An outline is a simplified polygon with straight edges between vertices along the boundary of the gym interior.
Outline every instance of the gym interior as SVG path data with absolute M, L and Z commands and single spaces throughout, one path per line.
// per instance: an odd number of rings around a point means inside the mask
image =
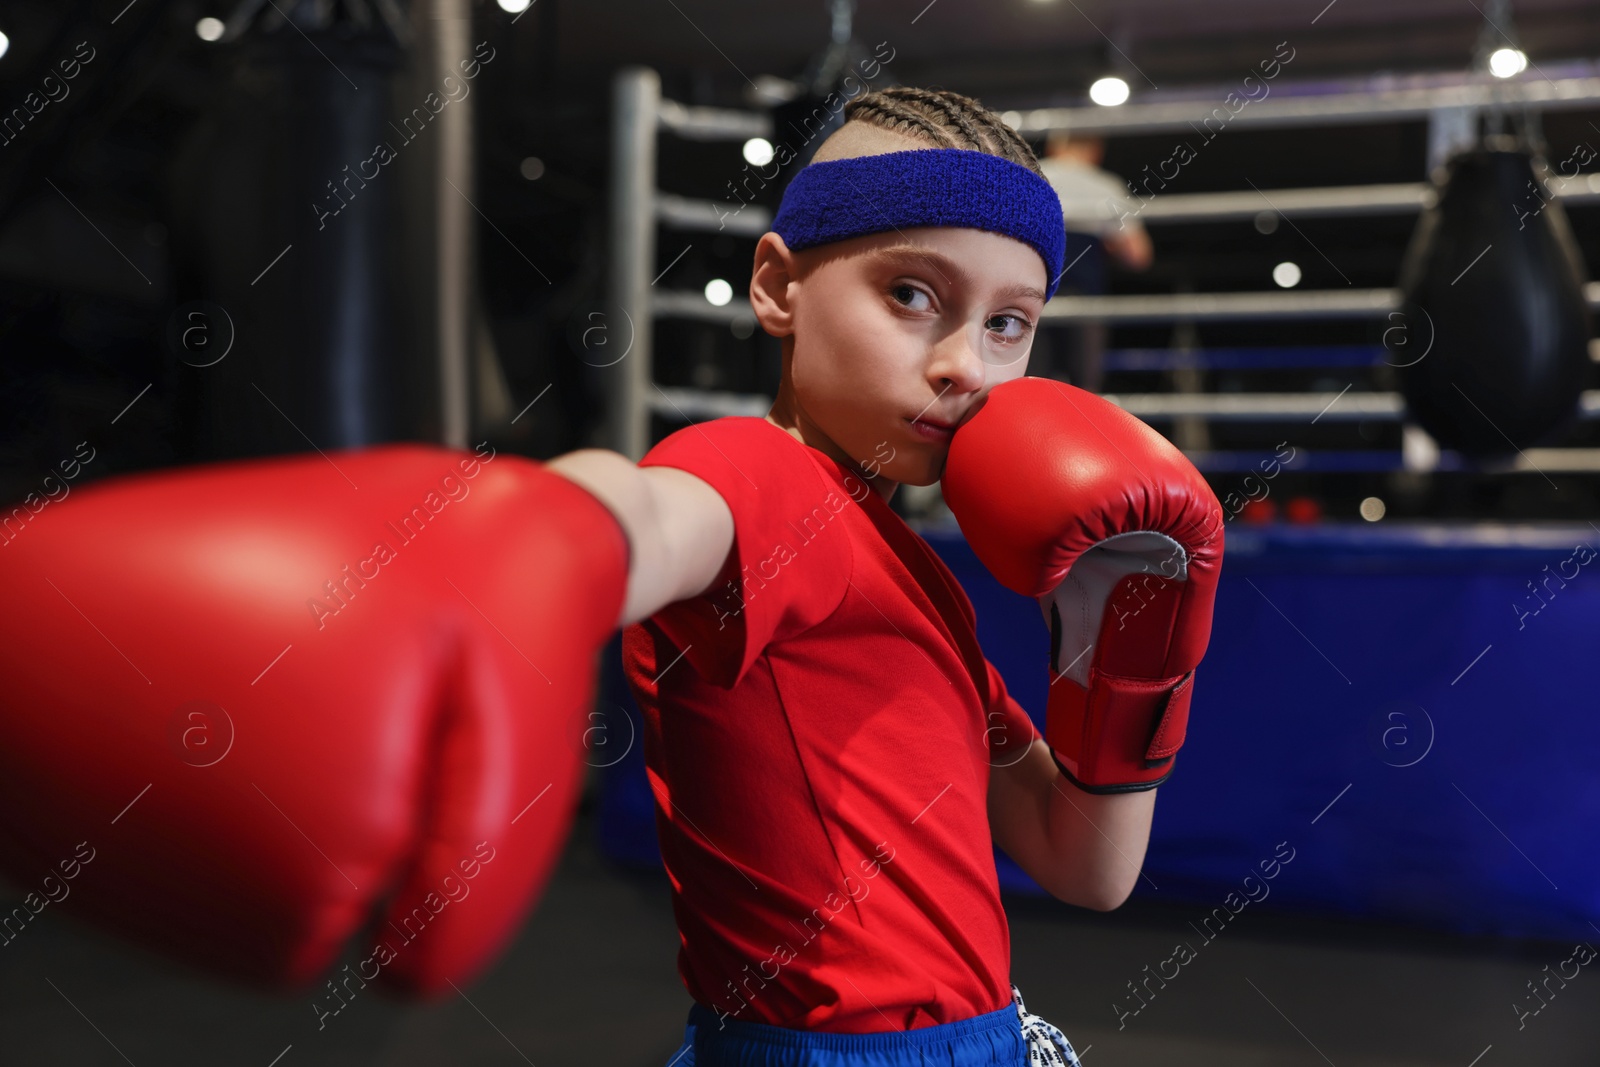
M 814 0 L 786 5 L 683 0 L 65 0 L 0 4 L 0 582 L 6 591 L 0 719 L 0 1064 L 413 1064 L 653 1067 L 680 1062 L 690 1004 L 647 749 L 653 742 L 625 673 L 620 633 L 573 657 L 582 701 L 527 713 L 488 763 L 537 757 L 561 787 L 500 798 L 508 834 L 540 823 L 514 887 L 478 890 L 506 917 L 411 971 L 364 980 L 383 906 L 428 858 L 417 843 L 352 881 L 332 858 L 388 793 L 383 746 L 453 752 L 428 707 L 389 719 L 355 687 L 363 658 L 327 655 L 303 695 L 263 692 L 327 631 L 397 623 L 401 600 L 363 619 L 369 592 L 337 577 L 368 545 L 311 564 L 318 585 L 284 590 L 242 561 L 285 550 L 348 482 L 382 481 L 381 450 L 411 444 L 535 466 L 578 449 L 607 449 L 635 463 L 669 434 L 718 419 L 766 416 L 781 388 L 783 343 L 759 322 L 751 266 L 787 186 L 860 95 L 906 85 L 980 100 L 1030 146 L 1061 199 L 1067 243 L 1061 276 L 1036 325 L 1028 373 L 1091 391 L 1169 441 L 1214 492 L 1227 545 L 1183 748 L 1159 797 L 1132 893 L 1109 911 L 1062 902 L 994 847 L 1014 983 L 1092 1067 L 1581 1067 L 1600 1049 L 1600 858 L 1593 656 L 1600 592 L 1600 358 L 1600 8 L 1572 0 L 1233 0 L 1202 6 L 1171 0 Z M 888 506 L 935 551 L 972 601 L 980 646 L 1041 731 L 1054 676 L 1038 606 L 992 576 L 936 483 L 901 485 Z M 230 689 L 201 683 L 232 625 L 204 605 L 272 594 L 307 632 L 251 639 Z M 264 525 L 220 525 L 227 479 L 289 461 Z M 314 923 L 279 916 L 275 874 L 292 854 L 339 900 Z M 501 573 L 540 582 L 479 613 L 492 643 L 516 604 L 535 612 L 568 564 L 549 554 Z M 305 725 L 257 765 L 251 751 L 281 714 Z M 344 715 L 376 715 L 359 752 L 333 741 Z M 180 500 L 149 479 L 210 470 Z M 94 505 L 115 493 L 148 495 L 118 518 Z M 170 679 L 146 671 L 158 641 L 171 653 Z M 353 481 L 335 460 L 373 458 Z M 175 590 L 190 602 L 142 613 Z

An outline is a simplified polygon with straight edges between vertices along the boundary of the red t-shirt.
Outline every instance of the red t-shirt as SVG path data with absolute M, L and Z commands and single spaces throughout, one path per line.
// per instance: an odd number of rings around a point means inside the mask
M 1011 1002 L 1008 924 L 1001 904 L 986 805 L 990 770 L 1015 760 L 1038 733 L 977 644 L 971 602 L 937 555 L 860 477 L 763 418 L 727 417 L 680 429 L 654 447 L 639 464 L 679 467 L 709 482 L 727 502 L 734 520 L 734 546 L 721 576 L 705 595 L 675 603 L 623 632 L 627 678 L 644 716 L 643 749 L 681 942 L 678 967 L 691 997 L 725 1017 L 813 1031 L 852 1033 L 923 1028 L 999 1010 Z

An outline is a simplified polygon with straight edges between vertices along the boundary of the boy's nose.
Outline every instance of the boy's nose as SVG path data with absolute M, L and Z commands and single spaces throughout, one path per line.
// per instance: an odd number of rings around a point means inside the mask
M 975 346 L 970 338 L 957 334 L 946 338 L 938 345 L 929 375 L 936 377 L 936 389 L 954 392 L 974 391 L 982 385 L 986 376 L 986 359 L 981 347 Z

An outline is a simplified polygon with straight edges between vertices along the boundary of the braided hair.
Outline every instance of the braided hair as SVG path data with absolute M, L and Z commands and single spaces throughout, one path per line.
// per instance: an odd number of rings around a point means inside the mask
M 994 112 L 984 107 L 978 100 L 950 91 L 901 86 L 893 86 L 860 95 L 846 105 L 843 113 L 846 121 L 855 120 L 923 139 L 935 146 L 972 149 L 999 156 L 1029 169 L 1043 177 L 1035 153 L 1026 141 Z

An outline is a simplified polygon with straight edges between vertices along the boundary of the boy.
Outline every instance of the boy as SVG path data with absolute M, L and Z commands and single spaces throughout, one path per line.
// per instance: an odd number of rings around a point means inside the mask
M 990 840 L 1060 900 L 1099 910 L 1116 909 L 1132 890 L 1147 844 L 1157 778 L 1097 787 L 1088 754 L 1053 754 L 976 644 L 971 604 L 943 564 L 886 504 L 899 482 L 925 486 L 941 478 L 956 426 L 965 426 L 995 386 L 1024 376 L 1031 338 L 1061 270 L 1061 208 L 1026 144 L 990 111 L 955 93 L 896 87 L 860 96 L 790 187 L 757 251 L 749 296 L 763 328 L 783 341 L 780 393 L 766 418 L 723 418 L 674 432 L 635 466 L 613 453 L 581 449 L 547 466 L 587 487 L 617 514 L 631 543 L 623 658 L 645 720 L 644 749 L 680 937 L 679 970 L 695 1002 L 674 1067 L 732 1064 L 1077 1064 L 1061 1033 L 1025 1011 L 1009 977 L 1009 940 Z M 1053 619 L 1058 671 L 1077 630 Z

